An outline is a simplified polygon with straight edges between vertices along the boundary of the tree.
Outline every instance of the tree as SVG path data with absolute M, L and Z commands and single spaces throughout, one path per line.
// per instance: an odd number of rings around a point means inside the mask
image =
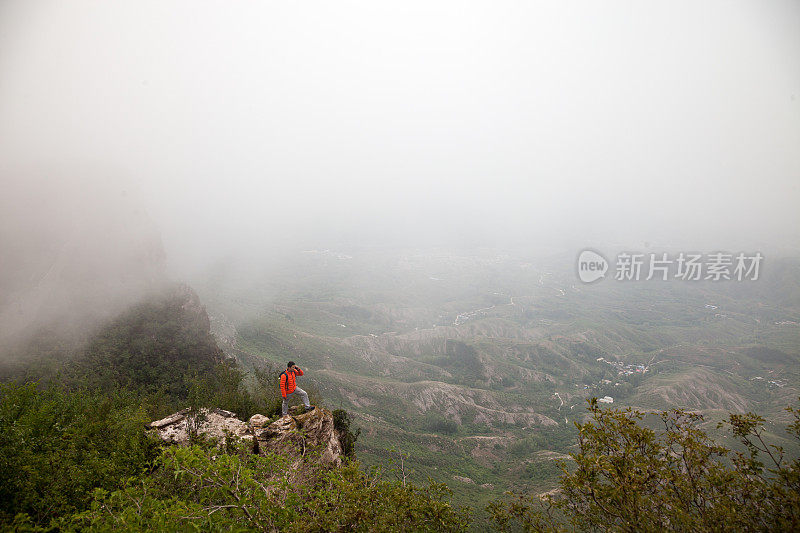
M 589 405 L 591 420 L 579 426 L 578 452 L 571 454 L 574 464 L 570 469 L 563 463 L 559 491 L 540 497 L 518 494 L 513 501 L 493 501 L 488 509 L 497 525 L 504 530 L 521 528 L 526 531 L 556 531 L 574 528 L 597 531 L 651 531 L 674 530 L 710 531 L 800 530 L 800 459 L 788 460 L 782 447 L 766 444 L 764 437 L 764 419 L 752 413 L 741 415 L 732 414 L 722 426 L 743 446 L 741 452 L 716 444 L 701 428 L 702 415 L 681 410 L 664 411 L 660 415 L 660 429 L 656 431 L 642 425 L 643 413 L 630 409 L 602 409 L 594 398 Z M 788 411 L 795 419 L 786 429 L 794 439 L 800 441 L 800 411 L 790 407 Z

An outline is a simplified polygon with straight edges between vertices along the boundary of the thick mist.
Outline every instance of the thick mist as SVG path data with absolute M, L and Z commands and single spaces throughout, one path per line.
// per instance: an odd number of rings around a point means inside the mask
M 45 179 L 43 175 L 5 168 L 11 177 L 5 180 L 6 189 L 0 200 L 0 317 L 0 355 L 37 335 L 45 334 L 71 337 L 80 335 L 161 287 L 166 280 L 164 251 L 157 230 L 133 195 L 123 188 L 121 181 L 106 178 L 105 170 L 82 168 L 82 176 L 69 175 L 58 169 L 49 169 L 44 173 L 46 177 L 58 176 L 58 180 Z
M 603 245 L 638 247 L 651 243 L 675 248 L 797 251 L 800 227 L 800 4 L 794 1 L 630 2 L 198 2 L 32 2 L 7 0 L 0 5 L 0 163 L 3 197 L 3 277 L 6 287 L 40 287 L 54 256 L 89 262 L 88 272 L 125 280 L 133 256 L 160 239 L 171 276 L 192 279 L 221 264 L 255 264 L 311 248 L 482 246 L 551 251 Z M 22 315 L 46 308 L 34 298 Z M 71 277 L 64 275 L 64 291 L 76 292 Z

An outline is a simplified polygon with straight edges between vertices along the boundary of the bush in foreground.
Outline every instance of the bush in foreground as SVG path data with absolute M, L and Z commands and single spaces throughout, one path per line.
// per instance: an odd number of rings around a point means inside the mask
M 694 531 L 800 531 L 800 459 L 788 460 L 782 447 L 766 444 L 762 417 L 753 414 L 731 415 L 724 425 L 741 444 L 740 452 L 716 444 L 700 427 L 703 416 L 675 409 L 661 414 L 661 430 L 657 432 L 640 424 L 644 414 L 633 410 L 601 409 L 594 399 L 590 403 L 591 421 L 579 426 L 578 452 L 571 455 L 575 463 L 569 470 L 564 465 L 559 490 L 543 497 L 519 496 L 512 502 L 496 501 L 488 506 L 495 522 L 502 530 L 552 531 L 577 529 L 595 531 L 656 531 L 671 530 Z M 786 429 L 794 439 L 800 440 L 800 410 L 789 407 L 794 420 Z
M 354 461 L 341 468 L 326 469 L 320 468 L 312 478 L 297 480 L 288 466 L 288 459 L 278 455 L 256 456 L 243 449 L 238 453 L 220 454 L 216 448 L 197 446 L 165 449 L 158 461 L 158 468 L 152 475 L 132 480 L 122 489 L 112 492 L 98 489 L 90 509 L 62 521 L 57 526 L 64 530 L 97 531 L 178 531 L 191 530 L 214 531 L 289 531 L 293 532 L 346 530 L 351 531 L 461 531 L 469 524 L 469 514 L 464 510 L 455 508 L 448 503 L 449 492 L 444 485 L 433 484 L 423 488 L 382 480 L 378 475 L 364 473 Z

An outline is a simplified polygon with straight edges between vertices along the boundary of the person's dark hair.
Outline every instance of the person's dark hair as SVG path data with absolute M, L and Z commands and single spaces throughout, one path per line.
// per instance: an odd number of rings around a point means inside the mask
M 287 365 L 287 368 L 290 368 L 296 364 L 292 361 L 289 361 Z

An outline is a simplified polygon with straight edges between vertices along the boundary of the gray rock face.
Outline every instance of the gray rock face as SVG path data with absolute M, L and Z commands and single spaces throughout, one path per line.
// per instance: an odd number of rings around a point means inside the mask
M 306 460 L 329 466 L 339 466 L 344 458 L 339 432 L 335 427 L 332 412 L 321 407 L 306 413 L 294 415 L 290 414 L 271 421 L 268 417 L 258 414 L 251 417 L 247 423 L 239 420 L 234 413 L 220 409 L 204 409 L 194 412 L 189 409 L 184 409 L 165 418 L 150 423 L 149 429 L 167 444 L 188 445 L 194 436 L 201 436 L 221 443 L 226 435 L 246 441 L 252 442 L 254 452 L 262 454 L 275 453 L 294 458 L 298 464 Z
M 203 436 L 209 439 L 221 441 L 227 434 L 240 439 L 252 440 L 253 436 L 248 424 L 236 418 L 235 413 L 216 408 L 212 409 L 202 409 L 193 413 L 191 409 L 184 409 L 165 418 L 151 423 L 150 428 L 156 432 L 161 440 L 167 443 L 184 445 L 189 444 L 193 436 Z
M 270 452 L 297 457 L 317 457 L 320 464 L 337 466 L 342 463 L 343 453 L 339 432 L 335 429 L 332 412 L 320 408 L 296 416 L 288 415 L 284 416 L 266 426 L 253 427 L 258 453 L 264 453 Z

